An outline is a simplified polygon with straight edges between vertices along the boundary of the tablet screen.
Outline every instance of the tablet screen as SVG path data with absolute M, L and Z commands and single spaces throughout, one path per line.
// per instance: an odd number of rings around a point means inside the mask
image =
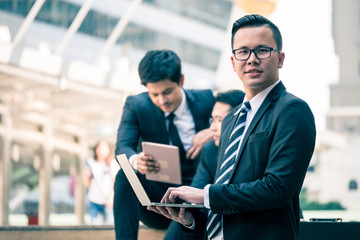
M 144 153 L 152 156 L 158 162 L 160 166 L 160 170 L 158 173 L 150 174 L 146 174 L 146 178 L 150 180 L 169 183 L 178 184 L 182 184 L 181 175 L 181 170 L 179 152 L 178 147 L 170 145 L 148 142 L 142 142 L 142 147 Z

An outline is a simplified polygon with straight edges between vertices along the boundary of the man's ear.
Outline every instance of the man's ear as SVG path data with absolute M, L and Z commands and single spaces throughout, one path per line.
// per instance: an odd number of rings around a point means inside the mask
M 236 60 L 232 54 L 230 57 L 232 65 L 234 72 L 236 72 L 235 65 L 235 60 Z
M 285 53 L 281 52 L 280 51 L 279 56 L 278 68 L 282 68 L 283 66 L 284 61 L 285 57 Z
M 182 88 L 184 84 L 184 75 L 182 74 L 179 81 L 179 86 Z

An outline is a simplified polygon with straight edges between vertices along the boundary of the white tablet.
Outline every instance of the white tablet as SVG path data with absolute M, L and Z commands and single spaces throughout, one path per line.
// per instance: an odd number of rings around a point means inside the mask
M 158 162 L 160 166 L 160 170 L 158 173 L 150 174 L 146 174 L 146 178 L 149 180 L 177 184 L 182 184 L 181 173 L 181 167 L 180 163 L 179 150 L 177 146 L 173 146 L 171 145 L 148 142 L 142 142 L 142 147 L 145 154 L 153 156 L 154 160 Z

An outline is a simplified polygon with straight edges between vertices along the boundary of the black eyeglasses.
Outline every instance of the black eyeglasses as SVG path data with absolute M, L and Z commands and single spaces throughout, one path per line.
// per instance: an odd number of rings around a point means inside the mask
M 209 119 L 209 125 L 211 125 L 214 121 L 214 120 L 211 116 Z
M 237 60 L 242 61 L 248 60 L 249 59 L 252 52 L 255 54 L 256 58 L 261 59 L 267 59 L 271 57 L 271 52 L 274 51 L 280 53 L 280 51 L 276 49 L 269 47 L 260 47 L 253 49 L 249 49 L 245 48 L 237 49 L 233 50 L 232 52 Z
M 223 119 L 217 119 L 219 118 L 213 119 L 215 118 L 210 117 L 209 122 L 210 126 L 212 123 L 218 124 L 221 123 Z

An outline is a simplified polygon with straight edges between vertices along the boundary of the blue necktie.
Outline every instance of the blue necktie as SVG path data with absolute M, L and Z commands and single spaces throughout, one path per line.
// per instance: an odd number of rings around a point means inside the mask
M 229 143 L 224 153 L 224 159 L 220 167 L 219 172 L 215 181 L 215 184 L 228 184 L 233 171 L 235 166 L 236 158 L 239 146 L 239 144 L 241 141 L 245 127 L 247 112 L 251 109 L 250 102 L 245 102 L 243 107 L 240 111 L 238 119 L 236 124 L 231 133 Z M 207 225 L 208 239 L 211 239 L 218 234 L 221 228 L 221 215 L 215 214 L 209 209 L 208 216 Z

